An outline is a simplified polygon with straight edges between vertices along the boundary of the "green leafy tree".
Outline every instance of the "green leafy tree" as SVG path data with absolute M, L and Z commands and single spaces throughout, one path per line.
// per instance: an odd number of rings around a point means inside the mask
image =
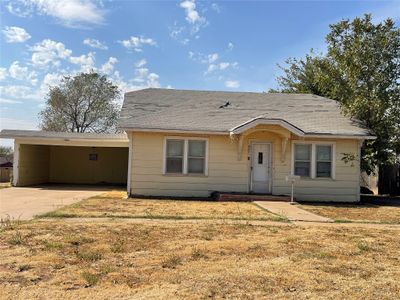
M 12 147 L 2 146 L 0 146 L 0 157 L 4 157 L 8 162 L 12 161 L 13 157 L 13 151 Z
M 94 72 L 89 73 L 81 73 L 73 77 L 65 76 L 62 80 L 60 85 L 55 87 L 51 87 L 48 96 L 46 103 L 46 108 L 40 112 L 40 126 L 43 130 L 50 131 L 73 132 L 89 132 L 104 133 L 117 131 L 117 121 L 120 109 L 117 100 L 120 95 L 118 88 L 106 77 Z
M 353 20 L 344 20 L 336 24 L 330 25 L 330 32 L 326 37 L 327 53 L 317 55 L 311 51 L 304 59 L 295 59 L 291 58 L 286 61 L 286 66 L 282 68 L 285 74 L 277 78 L 279 87 L 277 91 L 291 93 L 311 93 L 338 100 L 346 114 L 359 120 L 377 136 L 376 140 L 366 142 L 363 147 L 361 165 L 362 169 L 370 173 L 376 165 L 394 164 L 400 155 L 400 30 L 390 18 L 378 24 L 373 23 L 370 14 Z

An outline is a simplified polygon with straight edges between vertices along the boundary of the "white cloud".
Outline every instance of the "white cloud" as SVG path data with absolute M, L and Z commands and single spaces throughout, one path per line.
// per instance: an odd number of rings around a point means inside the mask
M 239 88 L 240 86 L 240 82 L 235 80 L 229 80 L 225 81 L 225 86 L 228 88 Z
M 9 99 L 3 98 L 0 97 L 0 104 L 15 104 L 22 103 L 21 101 Z
M 149 69 L 147 68 L 137 68 L 135 71 L 135 76 L 133 80 L 133 81 L 138 82 L 140 83 L 145 82 L 146 78 L 147 77 L 149 73 Z
M 93 0 L 21 0 L 17 1 L 10 1 L 6 6 L 9 12 L 21 17 L 25 17 L 31 15 L 36 12 L 38 14 L 52 17 L 62 24 L 68 27 L 80 27 L 83 25 L 93 24 L 98 25 L 104 23 L 104 18 L 105 12 L 102 7 L 102 2 Z
M 211 5 L 211 9 L 217 12 L 217 13 L 221 13 L 219 12 L 221 11 L 219 5 L 216 3 L 212 3 Z
M 218 53 L 212 53 L 214 54 L 209 54 L 208 57 L 208 63 L 211 64 L 218 60 L 219 56 Z
M 106 44 L 96 39 L 92 39 L 88 38 L 84 40 L 83 43 L 84 44 L 93 48 L 104 50 L 107 50 L 108 48 Z
M 19 61 L 14 61 L 10 66 L 8 72 L 10 77 L 19 80 L 24 80 L 29 81 L 32 85 L 36 85 L 38 80 L 37 77 L 37 73 L 34 71 L 29 71 L 28 67 L 23 67 L 19 65 Z
M 5 68 L 1 67 L 0 70 L 0 80 L 4 80 L 7 76 L 7 68 Z
M 231 42 L 229 42 L 228 45 L 228 50 L 232 50 L 234 48 L 234 44 Z
M 108 74 L 112 73 L 114 70 L 114 66 L 118 61 L 118 59 L 114 57 L 109 57 L 108 61 L 104 64 L 102 65 L 101 69 L 100 69 L 102 73 Z
M 41 42 L 34 45 L 31 49 L 33 53 L 31 59 L 34 66 L 41 67 L 45 67 L 49 65 L 59 66 L 60 62 L 60 59 L 67 59 L 71 55 L 72 51 L 66 48 L 64 44 L 60 42 L 56 42 L 50 39 L 46 39 Z
M 150 38 L 146 38 L 142 36 L 131 36 L 128 40 L 117 41 L 126 48 L 137 52 L 141 52 L 144 45 L 155 46 L 157 45 L 156 41 L 154 39 Z
M 182 2 L 181 1 L 180 6 L 185 9 L 186 13 L 186 19 L 189 23 L 193 24 L 197 22 L 200 22 L 202 19 L 199 14 L 196 10 L 196 5 L 194 0 L 186 0 Z
M 0 86 L 0 93 L 2 97 L 9 98 L 14 100 L 14 99 L 18 101 L 28 99 L 36 99 L 36 95 L 31 87 L 22 85 L 8 85 L 6 86 Z
M 21 43 L 26 41 L 31 38 L 31 36 L 29 33 L 28 34 L 24 28 L 12 26 L 6 26 L 2 31 L 5 36 L 6 40 L 6 42 L 11 43 Z
M 191 25 L 191 34 L 194 34 L 198 32 L 201 28 L 202 27 L 207 25 L 207 20 L 203 17 L 201 17 L 199 13 L 196 9 L 196 5 L 195 0 L 184 0 L 184 1 L 180 3 L 180 7 L 181 7 L 186 10 L 185 11 L 186 17 L 185 17 L 187 22 Z
M 147 83 L 148 87 L 156 88 L 160 87 L 160 84 L 158 80 L 159 80 L 159 75 L 155 73 L 150 73 L 148 76 L 148 78 Z
M 60 84 L 63 77 L 63 75 L 58 73 L 47 73 L 43 79 L 41 86 L 42 91 L 46 93 L 48 88 L 49 87 L 56 86 Z
M 90 52 L 86 55 L 84 54 L 80 56 L 75 56 L 77 57 L 71 56 L 70 58 L 70 62 L 74 64 L 80 65 L 81 69 L 79 70 L 82 72 L 89 72 L 96 69 L 95 66 L 95 52 Z
M 135 63 L 135 67 L 140 68 L 146 65 L 147 63 L 146 59 L 142 59 L 140 60 Z

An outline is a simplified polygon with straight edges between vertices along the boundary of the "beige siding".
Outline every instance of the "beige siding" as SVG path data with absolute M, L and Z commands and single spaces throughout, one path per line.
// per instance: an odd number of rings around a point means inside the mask
M 17 183 L 18 186 L 22 186 L 38 184 L 48 182 L 49 176 L 49 147 L 40 145 L 34 145 L 21 144 L 19 147 L 18 172 L 19 176 Z
M 231 141 L 229 136 L 201 136 L 209 139 L 209 155 L 208 176 L 183 176 L 163 175 L 163 161 L 164 139 L 167 135 L 154 133 L 135 133 L 133 135 L 133 159 L 131 163 L 132 168 L 131 191 L 132 194 L 157 196 L 174 196 L 205 197 L 209 196 L 211 192 L 216 191 L 247 192 L 248 186 L 247 160 L 237 161 L 237 147 L 236 143 Z
M 267 141 L 272 143 L 273 158 L 272 171 L 272 193 L 278 195 L 290 193 L 290 187 L 284 178 L 291 173 L 292 163 L 292 152 L 291 141 L 287 145 L 283 160 L 282 153 L 282 138 L 287 137 L 296 140 L 288 131 L 277 126 L 272 126 L 267 130 L 254 132 L 247 135 L 244 141 L 242 159 L 238 161 L 238 140 L 233 140 L 228 136 L 217 136 L 193 135 L 208 138 L 209 144 L 208 176 L 182 176 L 163 175 L 164 138 L 170 135 L 159 133 L 146 133 L 132 132 L 133 158 L 130 163 L 131 171 L 131 194 L 153 196 L 173 196 L 208 197 L 212 191 L 241 192 L 249 192 L 249 173 L 248 150 L 252 141 Z M 358 201 L 359 179 L 359 166 L 358 162 L 346 165 L 341 159 L 343 153 L 353 153 L 358 154 L 358 140 L 341 139 L 343 140 L 320 140 L 334 142 L 336 146 L 335 159 L 336 168 L 335 179 L 303 179 L 295 185 L 295 195 L 298 200 L 327 201 L 341 201 L 345 202 Z M 186 134 L 181 137 L 188 137 Z

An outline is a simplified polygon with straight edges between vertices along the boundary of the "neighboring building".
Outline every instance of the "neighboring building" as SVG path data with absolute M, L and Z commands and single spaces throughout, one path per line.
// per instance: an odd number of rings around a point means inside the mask
M 0 157 L 0 182 L 10 182 L 12 173 L 13 171 L 13 161 L 6 157 Z
M 290 193 L 290 183 L 284 179 L 290 174 L 301 175 L 301 180 L 296 183 L 295 197 L 300 200 L 354 202 L 359 200 L 360 175 L 359 160 L 360 148 L 364 140 L 375 138 L 356 122 L 342 115 L 338 104 L 333 100 L 307 94 L 248 93 L 176 90 L 168 89 L 146 89 L 126 93 L 119 122 L 126 135 L 106 135 L 3 130 L 0 137 L 15 138 L 15 160 L 14 185 L 24 185 L 45 182 L 90 183 L 112 183 L 125 178 L 129 195 L 187 197 L 209 197 L 213 191 L 223 192 L 254 193 L 281 195 Z M 346 164 L 342 159 L 347 153 L 358 158 Z M 36 171 L 41 164 L 41 172 Z M 109 163 L 101 162 L 102 158 Z

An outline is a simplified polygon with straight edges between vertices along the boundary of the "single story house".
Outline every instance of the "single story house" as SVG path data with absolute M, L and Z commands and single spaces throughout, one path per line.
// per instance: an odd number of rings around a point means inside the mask
M 354 202 L 359 201 L 360 174 L 359 159 L 361 146 L 364 140 L 375 138 L 355 121 L 343 115 L 337 101 L 309 94 L 290 94 L 178 90 L 150 88 L 126 93 L 118 125 L 126 134 L 59 133 L 35 131 L 3 130 L 0 137 L 15 139 L 14 185 L 25 185 L 45 182 L 70 183 L 126 183 L 129 196 L 208 197 L 214 192 L 247 193 L 281 195 L 290 194 L 291 184 L 285 178 L 289 175 L 299 175 L 300 179 L 295 185 L 295 197 L 300 200 Z M 354 157 L 352 161 L 345 161 L 345 157 Z

